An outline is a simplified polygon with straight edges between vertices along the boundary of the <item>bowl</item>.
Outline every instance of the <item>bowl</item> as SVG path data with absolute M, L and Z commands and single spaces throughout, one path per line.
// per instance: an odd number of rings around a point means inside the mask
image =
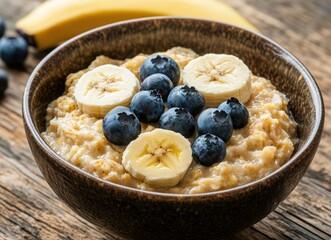
M 319 88 L 308 70 L 291 54 L 283 48 L 265 37 L 234 26 L 218 22 L 199 19 L 159 17 L 127 21 L 109 25 L 85 33 L 68 41 L 57 48 L 41 61 L 28 80 L 23 99 L 23 116 L 27 138 L 34 157 L 47 182 L 56 194 L 75 212 L 92 223 L 117 236 L 129 239 L 214 239 L 237 232 L 259 221 L 277 207 L 295 187 L 304 174 L 312 160 L 320 141 L 324 119 L 324 106 Z M 46 105 L 63 93 L 65 77 L 70 73 L 86 68 L 95 57 L 102 54 L 115 58 L 122 59 L 132 57 L 140 53 L 151 53 L 168 49 L 175 46 L 189 47 L 200 54 L 209 53 L 224 53 L 236 55 L 246 63 L 254 74 L 270 79 L 275 86 L 289 97 L 289 107 L 298 125 L 298 142 L 293 155 L 289 161 L 273 173 L 257 181 L 232 189 L 195 195 L 158 193 L 135 189 L 102 180 L 72 165 L 54 152 L 43 140 L 39 134 L 45 130 Z

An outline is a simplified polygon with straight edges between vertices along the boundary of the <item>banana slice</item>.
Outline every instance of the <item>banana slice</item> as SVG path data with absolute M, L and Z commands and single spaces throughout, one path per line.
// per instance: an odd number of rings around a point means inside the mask
M 252 93 L 251 80 L 251 73 L 248 67 L 238 58 L 232 55 L 220 54 L 207 54 L 191 61 L 186 65 L 183 71 L 183 82 L 189 86 L 193 86 L 205 96 L 206 107 L 217 107 L 222 102 L 232 97 L 235 97 L 245 104 L 249 99 Z
M 177 185 L 183 177 L 188 169 L 192 161 L 192 152 L 190 142 L 180 134 L 169 130 L 159 129 L 152 130 L 154 131 L 140 134 L 138 138 L 129 144 L 123 154 L 122 163 L 126 170 L 134 177 L 156 187 L 169 187 Z
M 79 107 L 83 112 L 95 117 L 102 118 L 113 108 L 117 106 L 129 106 L 131 100 L 135 93 L 139 91 L 140 87 L 139 81 L 132 72 L 125 68 L 110 64 L 106 64 L 98 67 L 84 74 L 78 81 L 74 90 L 74 95 Z

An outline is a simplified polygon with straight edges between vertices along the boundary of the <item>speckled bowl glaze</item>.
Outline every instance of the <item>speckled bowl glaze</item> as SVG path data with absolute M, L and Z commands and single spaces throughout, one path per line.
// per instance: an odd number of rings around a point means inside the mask
M 150 18 L 123 22 L 102 27 L 83 34 L 63 44 L 50 53 L 36 68 L 28 80 L 23 100 L 23 114 L 27 138 L 36 161 L 46 180 L 57 195 L 75 212 L 89 221 L 118 236 L 128 239 L 218 239 L 222 236 L 239 231 L 259 221 L 277 207 L 292 191 L 304 174 L 313 158 L 321 138 L 324 118 L 324 108 L 321 94 L 315 81 L 306 68 L 289 52 L 263 36 L 226 24 L 198 19 L 176 18 Z M 45 128 L 46 106 L 53 100 L 61 95 L 64 89 L 65 76 L 84 68 L 98 55 L 103 54 L 113 58 L 124 59 L 142 53 L 151 53 L 168 49 L 175 46 L 189 47 L 200 54 L 209 53 L 225 53 L 237 55 L 247 64 L 254 74 L 268 78 L 281 91 L 289 97 L 289 106 L 298 124 L 299 141 L 292 157 L 284 166 L 263 179 L 233 189 L 196 195 L 181 195 L 142 191 L 101 180 L 72 165 L 52 151 L 39 135 Z

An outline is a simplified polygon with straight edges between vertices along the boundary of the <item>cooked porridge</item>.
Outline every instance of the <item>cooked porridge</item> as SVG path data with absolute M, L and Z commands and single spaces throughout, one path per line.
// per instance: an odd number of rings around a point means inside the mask
M 122 166 L 122 156 L 127 146 L 120 146 L 110 143 L 104 135 L 102 126 L 103 118 L 93 117 L 81 111 L 74 96 L 74 90 L 78 81 L 84 74 L 101 65 L 111 64 L 125 67 L 139 78 L 139 68 L 148 55 L 141 54 L 133 58 L 122 61 L 102 56 L 96 58 L 87 69 L 68 75 L 65 84 L 65 91 L 62 96 L 50 103 L 47 109 L 47 130 L 42 133 L 42 137 L 55 152 L 71 163 L 87 172 L 105 180 L 135 188 L 147 190 L 182 194 L 187 193 L 193 194 L 228 189 L 248 183 L 266 176 L 284 164 L 292 156 L 296 134 L 296 124 L 291 118 L 287 109 L 288 101 L 285 95 L 275 89 L 269 80 L 256 76 L 251 76 L 251 83 L 252 93 L 245 105 L 249 113 L 249 120 L 247 125 L 240 129 L 233 129 L 233 133 L 226 145 L 226 155 L 224 160 L 209 167 L 192 162 L 183 178 L 176 186 L 168 187 L 156 187 L 135 178 Z M 163 53 L 176 61 L 181 71 L 190 61 L 199 57 L 196 53 L 188 49 L 177 47 Z M 158 127 L 158 125 L 141 123 L 141 133 L 149 132 Z M 182 73 L 178 84 L 183 84 Z M 194 142 L 194 137 L 190 137 L 190 142 Z

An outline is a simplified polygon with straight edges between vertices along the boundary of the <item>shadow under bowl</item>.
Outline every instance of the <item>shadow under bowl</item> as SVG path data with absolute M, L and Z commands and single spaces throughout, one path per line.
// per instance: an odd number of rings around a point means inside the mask
M 223 23 L 198 19 L 162 17 L 128 21 L 106 26 L 90 31 L 68 41 L 51 52 L 36 68 L 30 77 L 25 90 L 23 101 L 23 115 L 27 138 L 36 161 L 47 182 L 58 196 L 75 212 L 89 221 L 118 236 L 130 239 L 219 239 L 219 237 L 237 232 L 259 221 L 277 207 L 279 203 L 287 197 L 303 176 L 314 156 L 320 140 L 324 121 L 324 108 L 321 94 L 315 81 L 306 68 L 290 53 L 270 40 L 260 35 Z M 112 58 L 123 59 L 132 57 L 140 53 L 152 53 L 165 50 L 175 46 L 180 46 L 193 49 L 199 54 L 212 53 L 224 53 L 236 55 L 244 61 L 254 74 L 271 80 L 274 85 L 289 98 L 289 107 L 298 125 L 298 141 L 293 155 L 287 163 L 271 174 L 255 182 L 229 190 L 193 195 L 181 195 L 152 192 L 134 189 L 99 179 L 70 164 L 54 152 L 43 140 L 39 134 L 45 130 L 46 106 L 63 93 L 65 79 L 67 75 L 87 67 L 98 55 L 105 55 Z

